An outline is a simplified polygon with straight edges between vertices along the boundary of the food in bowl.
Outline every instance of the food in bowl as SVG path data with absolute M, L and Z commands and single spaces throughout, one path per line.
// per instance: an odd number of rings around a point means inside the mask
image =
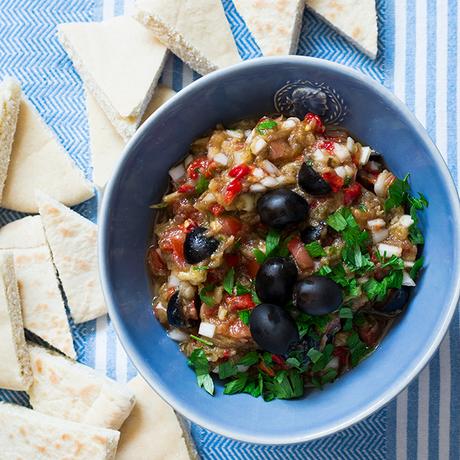
M 423 261 L 418 255 L 423 236 L 418 226 L 417 212 L 429 205 L 424 195 L 411 195 L 408 176 L 399 180 L 388 170 L 382 157 L 353 138 L 343 127 L 325 126 L 317 115 L 308 113 L 303 120 L 280 115 L 242 121 L 227 129 L 221 126 L 193 143 L 185 160 L 170 170 L 171 188 L 159 204 L 152 245 L 148 253 L 148 262 L 155 288 L 154 313 L 173 339 L 177 340 L 197 375 L 198 384 L 210 393 L 214 393 L 213 373 L 225 382 L 224 394 L 246 393 L 266 400 L 302 397 L 307 387 L 322 387 L 356 365 L 377 347 L 394 318 L 404 310 Z

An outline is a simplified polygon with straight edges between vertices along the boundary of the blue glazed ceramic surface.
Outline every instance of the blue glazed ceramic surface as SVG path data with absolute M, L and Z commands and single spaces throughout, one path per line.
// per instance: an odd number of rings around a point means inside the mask
M 459 210 L 457 193 L 442 158 L 421 126 L 401 103 L 379 84 L 348 68 L 319 59 L 292 57 L 256 59 L 212 74 L 191 84 L 151 116 L 130 142 L 104 197 L 100 219 L 100 266 L 103 285 L 111 317 L 125 349 L 139 371 L 159 394 L 179 412 L 196 423 L 227 436 L 250 442 L 275 444 L 306 441 L 340 430 L 372 413 L 400 392 L 425 365 L 441 341 L 455 309 L 459 292 Z M 151 308 L 152 295 L 145 263 L 145 256 L 152 230 L 154 212 L 148 206 L 159 201 L 168 183 L 168 169 L 184 156 L 194 139 L 215 125 L 275 111 L 275 105 L 280 110 L 298 112 L 305 107 L 311 107 L 333 121 L 339 121 L 359 138 L 383 154 L 391 170 L 401 177 L 410 172 L 413 191 L 423 192 L 431 203 L 421 219 L 426 241 L 424 252 L 426 267 L 406 312 L 393 327 L 378 349 L 355 369 L 322 391 L 315 391 L 300 400 L 266 402 L 246 395 L 223 396 L 221 386 L 217 384 L 217 393 L 213 398 L 197 386 L 194 372 L 186 365 L 186 359 L 153 316 Z

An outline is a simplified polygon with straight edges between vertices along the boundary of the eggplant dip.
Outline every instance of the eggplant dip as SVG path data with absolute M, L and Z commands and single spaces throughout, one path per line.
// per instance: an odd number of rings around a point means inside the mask
M 303 120 L 281 116 L 241 121 L 229 129 L 219 126 L 207 136 L 194 141 L 184 161 L 170 170 L 171 184 L 161 203 L 153 206 L 158 209 L 153 241 L 148 253 L 148 263 L 155 288 L 154 313 L 185 354 L 196 373 L 198 384 L 214 395 L 214 377 L 224 380 L 224 394 L 246 393 L 266 400 L 300 398 L 308 387 L 322 387 L 356 365 L 377 347 L 394 318 L 404 310 L 424 259 L 417 254 L 424 241 L 418 226 L 418 212 L 429 205 L 423 195 L 414 196 L 410 191 L 408 175 L 402 179 L 394 176 L 377 153 L 357 141 L 343 128 L 325 125 L 317 115 L 308 113 Z

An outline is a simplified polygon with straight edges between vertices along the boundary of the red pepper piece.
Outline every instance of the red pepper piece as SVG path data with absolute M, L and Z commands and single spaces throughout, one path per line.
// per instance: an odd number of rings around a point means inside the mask
M 227 265 L 231 267 L 235 267 L 237 266 L 239 262 L 239 258 L 238 254 L 224 254 L 224 259 Z
M 311 113 L 307 113 L 304 119 L 307 123 L 311 124 L 314 132 L 324 133 L 325 129 L 325 127 L 321 119 L 318 115 Z
M 275 375 L 275 374 L 274 370 L 267 366 L 263 360 L 261 360 L 258 366 L 260 370 L 271 377 L 274 377 Z
M 323 179 L 327 181 L 331 187 L 333 192 L 337 192 L 342 188 L 344 184 L 344 180 L 334 172 L 330 171 L 332 172 L 327 172 L 322 175 Z
M 285 361 L 281 356 L 274 354 L 272 354 L 272 361 L 276 364 L 284 369 L 287 368 Z
M 236 196 L 241 192 L 242 188 L 242 184 L 240 179 L 236 178 L 235 178 L 228 184 L 226 190 L 224 194 L 225 201 L 230 204 Z
M 215 216 L 220 216 L 225 210 L 225 209 L 222 205 L 215 203 L 217 204 L 213 204 L 210 209 L 211 213 Z
M 329 152 L 333 152 L 334 150 L 334 142 L 330 141 L 324 141 L 320 143 L 318 147 L 321 149 L 325 149 L 329 151 Z
M 193 185 L 189 184 L 185 183 L 187 184 L 182 184 L 182 185 L 178 187 L 177 191 L 180 193 L 189 193 L 195 190 L 195 188 Z
M 233 167 L 228 173 L 230 177 L 240 179 L 245 177 L 250 173 L 251 169 L 248 165 L 244 164 L 240 164 L 240 165 Z
M 344 189 L 344 203 L 345 205 L 349 205 L 352 203 L 361 196 L 362 189 L 359 183 L 355 182 L 354 184 Z
M 244 295 L 232 296 L 227 296 L 226 302 L 229 306 L 230 310 L 242 310 L 251 309 L 255 307 L 255 303 L 254 303 L 250 294 L 242 294 Z
M 197 158 L 189 165 L 187 169 L 187 173 L 188 177 L 194 180 L 198 178 L 201 173 L 206 177 L 211 177 L 211 171 L 209 170 L 210 162 L 205 155 Z

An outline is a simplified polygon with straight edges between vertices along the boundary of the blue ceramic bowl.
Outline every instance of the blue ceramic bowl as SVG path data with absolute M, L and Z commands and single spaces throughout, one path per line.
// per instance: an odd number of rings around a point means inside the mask
M 348 68 L 322 60 L 303 57 L 258 58 L 211 74 L 188 86 L 150 117 L 131 140 L 104 197 L 100 222 L 100 264 L 103 286 L 111 317 L 121 341 L 136 367 L 153 388 L 176 410 L 197 424 L 229 437 L 251 442 L 276 444 L 301 442 L 336 432 L 364 418 L 396 396 L 422 369 L 436 350 L 448 327 L 459 297 L 459 202 L 451 177 L 439 153 L 422 127 L 398 99 L 378 83 Z M 168 169 L 185 155 L 192 141 L 218 123 L 226 123 L 247 117 L 281 110 L 291 113 L 311 109 L 332 121 L 339 121 L 359 138 L 383 154 L 391 170 L 401 177 L 410 172 L 413 191 L 424 192 L 430 203 L 421 220 L 426 239 L 424 252 L 426 266 L 406 312 L 394 325 L 378 349 L 355 369 L 321 391 L 316 391 L 300 400 L 266 402 L 246 395 L 224 396 L 220 385 L 213 398 L 197 386 L 194 372 L 187 366 L 186 359 L 153 316 L 151 306 L 152 294 L 145 262 L 155 212 L 148 206 L 159 201 L 168 184 Z

